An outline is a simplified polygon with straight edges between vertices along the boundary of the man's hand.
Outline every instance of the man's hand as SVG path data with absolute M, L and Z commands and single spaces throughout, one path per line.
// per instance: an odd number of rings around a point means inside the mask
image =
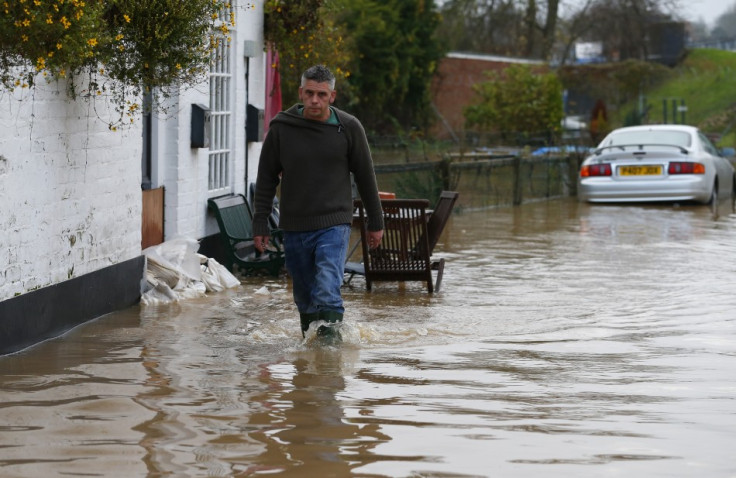
M 371 249 L 376 249 L 380 244 L 382 239 L 383 233 L 383 229 L 378 231 L 368 231 L 368 247 Z
M 257 250 L 261 253 L 265 252 L 266 249 L 269 243 L 269 240 L 270 236 L 254 236 L 254 245 L 256 249 Z

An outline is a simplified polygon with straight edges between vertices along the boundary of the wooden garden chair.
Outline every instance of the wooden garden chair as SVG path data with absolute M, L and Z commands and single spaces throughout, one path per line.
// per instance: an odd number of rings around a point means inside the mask
M 380 247 L 372 250 L 367 247 L 367 223 L 363 206 L 361 201 L 355 201 L 358 212 L 358 224 L 360 228 L 363 257 L 363 263 L 347 262 L 345 268 L 346 275 L 364 275 L 367 289 L 371 290 L 373 281 L 425 281 L 429 293 L 440 290 L 445 260 L 433 261 L 431 255 L 447 222 L 457 197 L 456 192 L 443 192 L 437 205 L 438 209 L 432 212 L 428 221 L 428 209 L 429 201 L 425 199 L 404 199 L 382 200 L 384 227 L 384 236 Z M 433 284 L 432 271 L 436 271 L 436 280 Z

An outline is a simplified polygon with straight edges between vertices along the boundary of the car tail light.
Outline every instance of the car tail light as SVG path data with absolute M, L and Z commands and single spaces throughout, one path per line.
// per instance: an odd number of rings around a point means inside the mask
M 668 172 L 670 175 L 683 174 L 705 174 L 705 165 L 701 163 L 689 162 L 671 162 L 668 168 Z
M 582 177 L 605 176 L 612 176 L 612 169 L 610 164 L 606 163 L 596 164 L 586 165 L 581 168 L 580 175 Z

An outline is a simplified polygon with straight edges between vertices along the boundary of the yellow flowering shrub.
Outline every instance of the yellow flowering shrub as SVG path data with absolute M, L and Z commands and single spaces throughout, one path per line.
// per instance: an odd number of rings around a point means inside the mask
M 73 97 L 81 94 L 93 97 L 102 94 L 110 95 L 116 102 L 122 117 L 131 115 L 130 98 L 152 88 L 163 88 L 170 85 L 187 86 L 205 78 L 212 55 L 220 43 L 227 43 L 235 19 L 230 0 L 0 0 L 0 86 L 10 89 L 34 86 L 40 75 L 50 80 L 61 78 L 74 78 L 68 90 Z
M 55 77 L 64 77 L 71 72 L 94 62 L 98 43 L 97 37 L 101 31 L 99 21 L 104 11 L 104 3 L 99 0 L 2 0 L 2 9 L 0 13 L 0 79 L 5 87 L 32 86 L 36 73 L 50 74 Z

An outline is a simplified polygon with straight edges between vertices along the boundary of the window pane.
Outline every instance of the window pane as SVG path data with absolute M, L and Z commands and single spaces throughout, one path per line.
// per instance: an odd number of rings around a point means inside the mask
M 232 108 L 230 92 L 231 84 L 231 51 L 226 40 L 222 37 L 222 41 L 213 53 L 210 69 L 210 112 L 211 116 L 210 127 L 209 180 L 208 190 L 212 191 L 229 188 L 231 181 L 230 175 L 231 151 L 231 142 L 230 125 L 232 113 Z M 219 16 L 219 21 L 227 21 L 230 17 L 233 8 L 231 3 L 228 8 L 224 9 Z

